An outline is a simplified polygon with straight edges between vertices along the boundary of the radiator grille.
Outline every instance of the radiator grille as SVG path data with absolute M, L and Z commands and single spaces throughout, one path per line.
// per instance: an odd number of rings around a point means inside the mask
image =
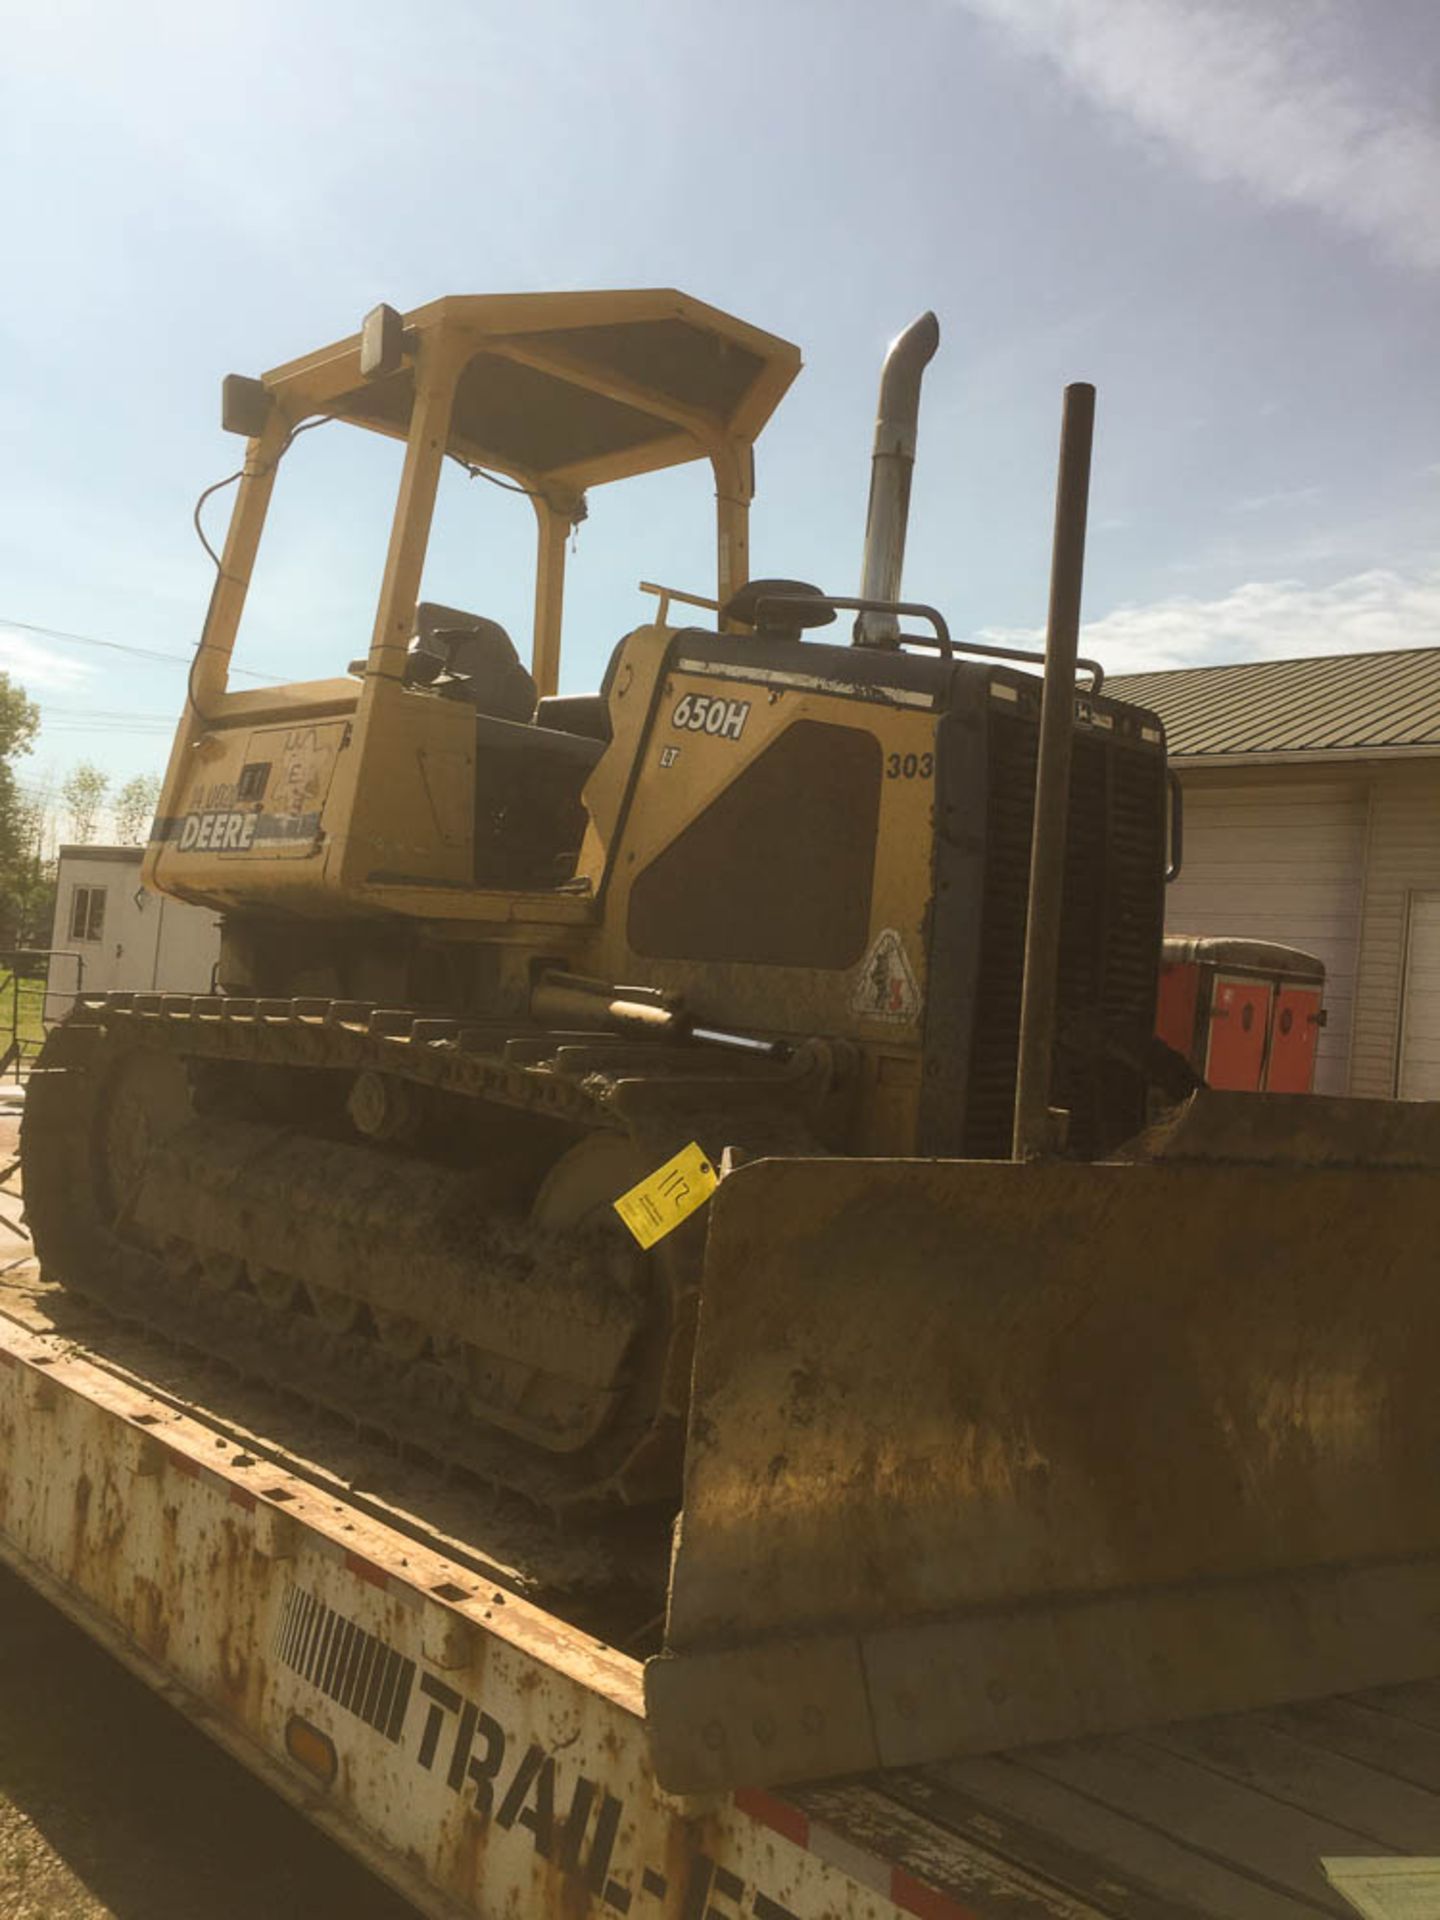
M 1136 1129 L 1143 1122 L 1143 1084 L 1123 1054 L 1138 1058 L 1150 1037 L 1163 917 L 1164 757 L 1119 733 L 1077 730 L 1074 737 L 1060 951 L 1054 1099 L 1071 1112 L 1070 1145 L 1079 1154 L 1092 1156 Z M 1034 716 L 991 709 L 988 726 L 988 812 L 978 982 L 966 1104 L 965 1153 L 982 1158 L 1006 1157 L 1010 1150 L 1024 950 L 1037 740 Z

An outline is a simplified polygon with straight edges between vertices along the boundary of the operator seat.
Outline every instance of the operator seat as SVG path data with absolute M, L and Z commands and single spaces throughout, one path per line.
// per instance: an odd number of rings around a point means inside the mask
M 416 609 L 416 636 L 411 644 L 407 677 L 413 684 L 426 685 L 442 697 L 465 701 L 479 714 L 523 724 L 532 721 L 538 699 L 534 680 L 521 663 L 513 642 L 500 622 L 435 603 L 421 602 Z
M 499 622 L 427 601 L 416 608 L 417 633 L 409 652 L 406 680 L 439 696 L 468 704 L 475 712 L 474 882 L 480 886 L 527 890 L 551 888 L 571 878 L 587 822 L 579 793 L 605 746 L 604 740 L 538 723 L 536 686 Z

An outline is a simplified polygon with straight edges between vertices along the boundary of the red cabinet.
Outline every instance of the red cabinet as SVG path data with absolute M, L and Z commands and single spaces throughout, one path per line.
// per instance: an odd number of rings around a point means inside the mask
M 1322 990 L 1319 986 L 1304 984 L 1285 984 L 1277 991 L 1266 1082 L 1267 1090 L 1279 1092 L 1307 1092 L 1312 1091 L 1320 1027 L 1323 1023 Z
M 1211 1086 L 1232 1090 L 1302 1093 L 1312 1091 L 1319 1029 L 1323 1022 L 1323 964 L 1311 954 L 1271 943 L 1234 939 L 1179 936 L 1165 940 L 1157 1007 L 1157 1035 L 1188 1059 L 1193 1069 Z
M 1266 1056 L 1274 989 L 1266 980 L 1218 974 L 1212 984 L 1208 1040 L 1203 1070 L 1208 1085 L 1235 1090 L 1259 1091 L 1265 1083 Z

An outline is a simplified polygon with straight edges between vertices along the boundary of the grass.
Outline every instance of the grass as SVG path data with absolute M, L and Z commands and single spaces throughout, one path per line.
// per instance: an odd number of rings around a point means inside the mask
M 44 979 L 21 977 L 18 982 L 18 998 L 15 977 L 9 970 L 0 968 L 0 1056 L 6 1052 L 18 1036 L 22 1066 L 31 1065 L 44 1038 L 43 1014 L 46 986 Z

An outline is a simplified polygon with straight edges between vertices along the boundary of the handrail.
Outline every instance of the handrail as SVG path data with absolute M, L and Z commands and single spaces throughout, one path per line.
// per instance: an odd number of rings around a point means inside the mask
M 988 642 L 952 640 L 947 622 L 937 609 L 926 603 L 903 601 L 888 602 L 861 597 L 822 595 L 766 595 L 756 603 L 757 614 L 767 607 L 799 606 L 821 604 L 837 610 L 889 613 L 929 619 L 936 628 L 936 637 L 901 633 L 894 645 L 910 644 L 937 647 L 943 657 L 949 658 L 956 654 L 1030 663 L 1044 664 L 1046 656 L 1042 649 L 1019 649 Z M 1075 666 L 1091 675 L 1090 693 L 1099 693 L 1104 686 L 1105 670 L 1097 660 L 1079 657 Z
M 914 644 L 936 646 L 945 658 L 952 658 L 955 648 L 945 618 L 937 609 L 925 603 L 905 601 L 889 601 L 862 596 L 837 596 L 825 594 L 778 594 L 762 596 L 756 603 L 755 612 L 758 617 L 765 608 L 813 607 L 819 605 L 838 610 L 879 613 L 917 617 L 929 620 L 935 628 L 934 639 L 921 635 L 899 635 L 894 645 L 907 640 Z

